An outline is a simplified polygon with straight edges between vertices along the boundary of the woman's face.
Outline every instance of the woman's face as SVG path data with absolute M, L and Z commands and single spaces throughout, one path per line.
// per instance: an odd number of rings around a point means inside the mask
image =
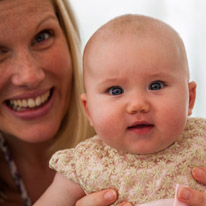
M 39 142 L 47 140 L 53 137 L 58 130 L 64 115 L 67 110 L 70 98 L 72 74 L 72 66 L 70 54 L 66 40 L 60 26 L 51 2 L 48 0 L 5 0 L 0 2 L 0 130 L 8 134 L 15 136 L 20 139 L 29 142 Z

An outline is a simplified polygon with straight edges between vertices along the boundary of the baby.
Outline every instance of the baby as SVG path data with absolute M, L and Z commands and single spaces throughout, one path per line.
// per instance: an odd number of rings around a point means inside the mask
M 116 18 L 102 26 L 90 39 L 85 47 L 83 63 L 84 69 L 84 81 L 86 93 L 81 95 L 82 103 L 91 125 L 95 128 L 97 135 L 79 144 L 76 148 L 59 151 L 52 156 L 49 166 L 58 172 L 53 183 L 39 201 L 43 205 L 73 205 L 82 195 L 109 188 L 115 188 L 119 195 L 115 205 L 123 201 L 128 201 L 135 205 L 150 206 L 157 205 L 168 206 L 179 205 L 178 201 L 174 199 L 176 184 L 182 184 L 204 192 L 206 187 L 194 181 L 191 175 L 191 169 L 196 166 L 206 166 L 206 120 L 199 118 L 190 118 L 195 101 L 196 87 L 195 82 L 189 82 L 188 64 L 185 49 L 181 39 L 175 30 L 168 25 L 156 19 L 139 15 L 125 15 Z

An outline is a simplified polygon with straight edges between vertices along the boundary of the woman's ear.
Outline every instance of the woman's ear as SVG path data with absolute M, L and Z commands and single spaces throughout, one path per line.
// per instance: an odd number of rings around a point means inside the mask
M 189 92 L 189 102 L 188 115 L 191 115 L 192 113 L 192 112 L 194 105 L 196 97 L 196 83 L 193 81 L 188 84 Z
M 91 119 L 87 104 L 87 95 L 84 93 L 80 95 L 81 102 L 83 106 L 85 112 L 87 116 L 91 126 L 93 126 L 93 123 Z

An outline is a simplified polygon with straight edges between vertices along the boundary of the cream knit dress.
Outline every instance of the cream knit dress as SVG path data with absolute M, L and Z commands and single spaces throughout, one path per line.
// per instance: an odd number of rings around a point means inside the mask
M 67 178 L 81 185 L 86 194 L 110 188 L 115 188 L 119 194 L 118 199 L 114 205 L 125 200 L 137 205 L 163 199 L 174 198 L 176 184 L 183 184 L 195 189 L 202 191 L 206 191 L 206 186 L 197 183 L 191 176 L 191 170 L 196 166 L 206 166 L 206 119 L 200 118 L 189 118 L 185 129 L 182 135 L 178 138 L 176 142 L 164 150 L 158 153 L 145 155 L 132 154 L 118 151 L 110 147 L 100 140 L 98 136 L 95 136 L 77 145 L 76 148 L 63 150 L 56 152 L 52 157 L 50 161 L 50 167 L 54 169 Z

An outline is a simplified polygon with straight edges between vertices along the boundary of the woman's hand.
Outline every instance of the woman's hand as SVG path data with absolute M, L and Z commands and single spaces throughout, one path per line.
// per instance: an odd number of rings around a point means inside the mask
M 184 187 L 178 190 L 178 199 L 183 202 L 189 205 L 190 206 L 206 206 L 206 193 L 204 192 L 199 192 L 199 191 Z M 192 174 L 195 180 L 196 180 L 201 183 L 206 185 L 206 168 L 205 168 L 199 167 L 201 168 L 195 168 L 192 170 Z
M 109 189 L 110 190 L 105 190 L 98 192 L 90 194 L 85 196 L 79 200 L 77 201 L 76 206 L 108 206 L 115 202 L 117 198 L 117 194 L 115 190 Z M 117 206 L 133 206 L 129 203 L 123 202 L 125 203 L 118 204 Z

